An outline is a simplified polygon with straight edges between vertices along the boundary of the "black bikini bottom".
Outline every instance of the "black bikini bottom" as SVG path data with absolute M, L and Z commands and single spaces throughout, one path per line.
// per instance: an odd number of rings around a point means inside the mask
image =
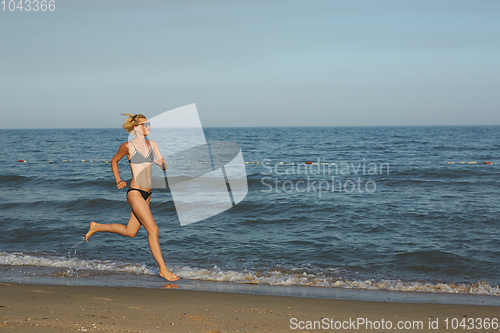
M 146 191 L 139 189 L 129 187 L 128 191 L 127 189 L 127 194 L 131 191 L 137 191 L 141 193 L 141 194 L 145 201 L 146 200 L 150 197 L 152 193 L 152 189 L 148 191 Z

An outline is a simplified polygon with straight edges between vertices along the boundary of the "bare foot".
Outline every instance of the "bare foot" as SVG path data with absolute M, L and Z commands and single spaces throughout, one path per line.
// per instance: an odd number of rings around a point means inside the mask
M 89 230 L 85 236 L 85 241 L 87 242 L 89 237 L 94 234 L 94 233 L 98 231 L 97 228 L 97 223 L 92 221 L 89 226 Z
M 162 272 L 160 269 L 159 275 L 168 280 L 169 281 L 175 281 L 179 280 L 179 278 L 168 270 L 166 267 Z

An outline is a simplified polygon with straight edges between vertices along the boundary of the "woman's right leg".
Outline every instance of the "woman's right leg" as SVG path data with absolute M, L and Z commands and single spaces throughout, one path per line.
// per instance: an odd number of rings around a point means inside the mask
M 122 235 L 129 237 L 134 237 L 137 233 L 141 226 L 140 222 L 138 220 L 132 210 L 131 212 L 129 221 L 127 225 L 119 224 L 116 223 L 112 224 L 99 224 L 92 221 L 89 226 L 89 230 L 85 237 L 86 242 L 90 236 L 97 232 L 110 232 Z
M 170 281 L 175 281 L 180 279 L 169 271 L 164 262 L 161 251 L 158 234 L 158 228 L 155 222 L 150 209 L 149 204 L 151 197 L 149 197 L 147 202 L 138 191 L 130 191 L 127 196 L 127 200 L 133 211 L 136 217 L 144 227 L 148 233 L 148 240 L 151 251 L 158 265 L 160 275 Z

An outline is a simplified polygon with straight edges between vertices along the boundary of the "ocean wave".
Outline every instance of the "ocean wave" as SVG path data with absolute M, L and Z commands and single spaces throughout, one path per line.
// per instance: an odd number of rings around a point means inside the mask
M 74 270 L 89 270 L 113 272 L 121 272 L 137 274 L 156 274 L 153 270 L 144 265 L 129 263 L 117 263 L 109 261 L 91 260 L 86 260 L 74 258 L 70 258 L 59 256 L 37 256 L 25 254 L 18 252 L 8 253 L 0 252 L 0 265 L 13 266 L 30 266 L 43 267 L 64 268 Z
M 500 296 L 500 286 L 492 286 L 486 282 L 480 281 L 470 284 L 438 283 L 422 282 L 412 281 L 406 282 L 399 280 L 346 280 L 329 277 L 322 277 L 315 274 L 311 274 L 304 272 L 300 274 L 296 274 L 274 270 L 266 272 L 250 272 L 224 271 L 216 267 L 209 269 L 196 269 L 184 267 L 174 273 L 180 277 L 198 280 L 221 282 L 227 282 L 251 284 L 263 284 L 279 286 L 303 286 L 354 289 L 384 290 L 389 291 L 415 292 L 438 293 L 445 293 Z
M 419 281 L 384 280 L 351 280 L 328 276 L 331 271 L 338 271 L 334 268 L 322 272 L 312 273 L 301 268 L 281 269 L 273 269 L 258 271 L 245 270 L 241 271 L 231 270 L 223 270 L 215 266 L 209 269 L 182 266 L 172 267 L 172 272 L 183 279 L 217 282 L 228 282 L 242 284 L 256 284 L 276 286 L 298 286 L 353 289 L 380 290 L 392 291 L 426 293 L 443 293 L 477 295 L 500 296 L 500 286 L 493 286 L 483 281 L 475 283 L 435 283 Z M 64 268 L 80 272 L 91 271 L 99 271 L 136 274 L 153 275 L 158 272 L 143 264 L 131 263 L 117 263 L 109 261 L 76 259 L 59 256 L 38 256 L 25 254 L 18 252 L 10 253 L 0 252 L 0 265 L 13 266 L 31 266 Z
M 27 183 L 33 180 L 35 178 L 26 176 L 18 175 L 0 175 L 0 183 L 2 187 L 7 187 L 15 185 L 22 185 Z
M 13 210 L 26 209 L 35 209 L 39 210 L 48 209 L 53 209 L 55 208 L 66 211 L 79 211 L 83 209 L 97 209 L 114 208 L 118 205 L 123 204 L 124 200 L 117 200 L 102 198 L 103 197 L 98 198 L 73 200 L 49 200 L 27 201 L 21 200 L 24 198 L 20 197 L 18 202 L 14 202 L 0 203 L 0 209 L 9 209 Z

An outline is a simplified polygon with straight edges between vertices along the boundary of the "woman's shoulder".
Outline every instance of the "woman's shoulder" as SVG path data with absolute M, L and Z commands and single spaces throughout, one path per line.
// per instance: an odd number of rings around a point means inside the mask
M 129 149 L 129 145 L 131 142 L 132 141 L 129 141 L 125 142 L 121 144 L 119 149 L 122 150 L 128 151 Z

